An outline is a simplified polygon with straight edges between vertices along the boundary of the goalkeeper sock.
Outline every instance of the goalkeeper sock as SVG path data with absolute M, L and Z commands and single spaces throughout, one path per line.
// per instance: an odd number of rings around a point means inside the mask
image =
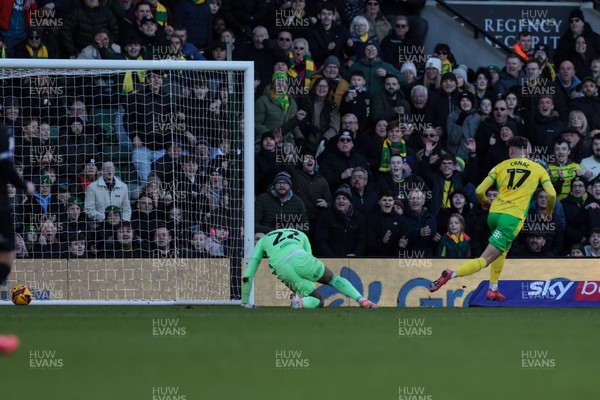
M 9 264 L 4 263 L 0 263 L 0 285 L 1 283 L 2 285 L 8 276 L 11 270 L 11 268 Z
M 457 268 L 456 273 L 456 277 L 460 277 L 467 276 L 471 275 L 479 271 L 487 266 L 484 258 L 480 257 L 478 258 L 469 260 L 461 265 L 461 266 Z
M 310 296 L 308 296 L 302 298 L 303 304 L 303 308 L 318 308 L 320 304 L 320 300 L 318 298 Z
M 360 293 L 356 289 L 348 280 L 344 278 L 334 274 L 331 280 L 330 285 L 346 296 L 351 298 L 359 302 L 362 297 Z
M 497 291 L 497 286 L 499 279 L 499 277 L 503 268 L 507 254 L 507 252 L 503 252 L 498 258 L 491 263 L 490 276 L 490 285 L 494 284 L 496 285 L 496 289 Z

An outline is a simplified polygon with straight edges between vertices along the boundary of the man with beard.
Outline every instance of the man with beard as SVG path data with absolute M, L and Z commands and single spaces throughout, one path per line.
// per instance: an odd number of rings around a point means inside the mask
M 374 122 L 383 119 L 388 120 L 388 121 L 399 118 L 399 115 L 410 115 L 411 108 L 409 103 L 405 100 L 400 87 L 400 81 L 398 77 L 393 75 L 386 75 L 384 82 L 384 91 L 377 92 L 373 97 L 373 105 L 371 108 L 371 117 Z
M 286 172 L 280 172 L 276 176 L 272 184 L 267 191 L 256 198 L 255 205 L 255 232 L 260 232 L 267 233 L 274 229 L 288 228 L 292 228 L 300 230 L 308 233 L 309 227 L 306 208 L 303 202 L 292 190 L 292 178 L 290 174 Z

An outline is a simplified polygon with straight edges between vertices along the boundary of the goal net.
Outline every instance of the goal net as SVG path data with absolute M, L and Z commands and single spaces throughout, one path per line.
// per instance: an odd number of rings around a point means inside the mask
M 234 303 L 240 299 L 242 262 L 253 248 L 253 206 L 253 63 L 245 62 L 46 60 L 0 60 L 0 115 L 4 124 L 12 130 L 15 142 L 14 161 L 20 175 L 36 184 L 36 194 L 28 195 L 9 185 L 9 194 L 13 208 L 17 261 L 5 287 L 0 287 L 1 299 L 7 301 L 10 288 L 17 283 L 28 285 L 36 299 L 70 304 L 114 302 L 171 303 Z

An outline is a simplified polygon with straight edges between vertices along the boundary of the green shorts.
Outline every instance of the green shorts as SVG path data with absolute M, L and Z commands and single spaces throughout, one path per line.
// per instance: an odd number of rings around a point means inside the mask
M 490 212 L 488 216 L 488 225 L 492 233 L 488 242 L 498 249 L 503 252 L 507 251 L 517 235 L 520 231 L 523 225 L 523 220 L 508 214 L 496 213 Z
M 315 290 L 315 286 L 314 282 L 318 281 L 323 275 L 325 271 L 325 266 L 320 260 L 307 253 L 300 253 L 293 256 L 277 268 L 273 273 L 277 275 L 278 279 L 284 283 L 292 292 L 297 293 L 302 297 L 306 297 Z

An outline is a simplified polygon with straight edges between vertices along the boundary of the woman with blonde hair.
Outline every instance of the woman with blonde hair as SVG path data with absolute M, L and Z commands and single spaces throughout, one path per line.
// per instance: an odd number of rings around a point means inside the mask
M 591 139 L 589 134 L 590 132 L 588 123 L 587 119 L 585 115 L 582 111 L 578 110 L 574 110 L 569 113 L 568 123 L 567 128 L 574 128 L 579 132 L 580 136 L 585 138 L 585 142 L 588 143 Z
M 292 51 L 288 54 L 290 65 L 288 72 L 290 78 L 290 88 L 297 87 L 302 88 L 302 93 L 307 93 L 311 86 L 311 76 L 315 73 L 316 68 L 311 56 L 308 41 L 303 38 L 298 38 L 293 41 L 292 47 Z M 299 95 L 291 89 L 291 94 L 295 95 Z

